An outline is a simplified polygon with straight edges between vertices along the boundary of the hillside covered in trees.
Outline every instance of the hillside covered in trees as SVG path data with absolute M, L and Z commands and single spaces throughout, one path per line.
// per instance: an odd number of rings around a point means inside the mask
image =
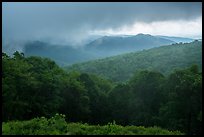
M 146 34 L 137 34 L 139 35 L 127 36 L 129 37 L 115 36 L 105 36 L 98 38 L 95 40 L 91 41 L 86 44 L 85 43 L 81 46 L 77 47 L 72 45 L 67 45 L 53 44 L 49 42 L 38 41 L 34 41 L 28 42 L 24 45 L 23 51 L 26 57 L 27 56 L 35 56 L 46 57 L 51 59 L 55 61 L 58 65 L 62 66 L 71 65 L 75 63 L 97 59 L 130 52 L 132 51 L 136 51 L 160 46 L 165 45 L 171 44 L 177 42 L 167 39 L 169 38 L 163 38 Z M 8 46 L 4 46 L 5 48 L 10 46 L 6 45 Z
M 18 2 L 2 2 L 2 135 L 199 135 L 203 135 L 202 110 L 202 2 L 99 2 Z
M 178 131 L 185 134 L 202 134 L 202 73 L 199 69 L 201 65 L 200 63 L 201 59 L 200 57 L 201 47 L 198 42 L 188 44 L 167 46 L 137 53 L 133 53 L 116 57 L 113 57 L 113 62 L 109 62 L 112 58 L 107 58 L 109 66 L 103 65 L 103 67 L 108 67 L 106 72 L 114 70 L 110 67 L 120 68 L 120 66 L 128 67 L 134 69 L 134 73 L 130 78 L 126 77 L 126 82 L 120 83 L 114 83 L 113 81 L 102 78 L 98 75 L 75 71 L 68 72 L 61 68 L 53 61 L 47 58 L 35 57 L 36 56 L 25 57 L 23 53 L 15 52 L 13 58 L 2 52 L 2 107 L 3 133 L 8 134 L 29 134 L 31 130 L 35 130 L 31 134 L 37 132 L 38 124 L 32 120 L 37 117 L 44 117 L 51 119 L 58 113 L 66 115 L 65 121 L 70 122 L 78 122 L 87 123 L 91 125 L 95 125 L 99 124 L 103 126 L 97 133 L 107 131 L 106 126 L 110 122 L 115 121 L 116 125 L 127 126 L 137 126 L 124 131 L 128 134 L 132 134 L 135 130 L 140 131 L 144 129 L 139 126 L 146 128 L 155 127 L 160 127 L 155 133 L 149 132 L 147 129 L 146 134 L 155 134 L 160 132 L 160 128 L 172 131 Z M 165 59 L 179 61 L 171 65 L 165 67 L 170 69 L 174 66 L 181 64 L 180 56 L 183 60 L 188 60 L 188 62 L 183 62 L 182 66 L 187 63 L 188 68 L 171 71 L 168 75 L 163 75 L 161 72 L 163 65 L 162 58 L 157 61 L 161 68 L 156 71 L 156 69 L 145 69 L 145 61 L 139 60 L 140 70 L 132 64 L 132 66 L 122 65 L 122 61 L 116 58 L 126 59 L 122 56 L 140 56 L 146 60 L 158 56 L 163 53 L 167 55 Z M 65 129 L 69 128 L 72 133 L 80 127 L 84 126 L 82 133 L 86 133 L 93 128 L 86 125 L 76 125 L 76 128 L 68 126 Z M 55 129 L 60 128 L 60 123 L 63 123 L 63 119 L 55 122 L 58 126 L 54 126 Z M 114 75 L 119 75 L 127 73 L 123 71 L 115 71 Z M 44 126 L 43 132 L 46 134 L 49 129 Z M 98 67 L 98 72 L 106 69 Z M 46 125 L 46 121 L 40 120 L 37 123 L 42 122 Z M 25 120 L 30 120 L 27 127 Z M 155 50 L 162 50 L 162 52 L 152 52 Z M 29 123 L 32 125 L 29 131 L 25 128 L 30 128 Z M 164 49 L 168 47 L 169 53 Z M 116 135 L 121 133 L 113 131 Z M 121 128 L 116 126 L 116 131 Z M 52 129 L 52 122 L 49 124 Z M 199 62 L 194 62 L 196 58 Z M 166 130 L 164 133 L 169 134 Z M 17 133 L 15 129 L 19 129 Z M 14 127 L 10 126 L 14 124 Z
M 119 81 L 125 81 L 132 77 L 135 72 L 138 71 L 144 70 L 144 69 L 152 71 L 158 71 L 163 74 L 166 75 L 170 74 L 174 69 L 185 68 L 186 68 L 193 64 L 197 64 L 199 68 L 200 71 L 202 67 L 202 41 L 193 41 L 195 42 L 187 43 L 179 43 L 166 46 L 163 46 L 146 50 L 135 52 L 120 55 L 112 57 L 105 58 L 87 62 L 75 64 L 71 66 L 66 67 L 65 69 L 69 71 L 75 70 L 77 71 L 95 74 L 101 76 L 105 78 L 110 79 L 116 82 Z

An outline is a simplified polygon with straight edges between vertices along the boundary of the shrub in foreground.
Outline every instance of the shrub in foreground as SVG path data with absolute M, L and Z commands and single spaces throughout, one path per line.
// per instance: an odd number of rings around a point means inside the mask
M 60 114 L 56 114 L 55 116 L 49 119 L 45 118 L 46 117 L 37 118 L 27 121 L 17 121 L 3 122 L 2 130 L 2 134 L 5 135 L 182 135 L 182 133 L 178 131 L 170 131 L 162 129 L 158 127 L 150 127 L 146 128 L 141 126 L 125 126 L 125 127 L 115 124 L 115 122 L 102 126 L 98 125 L 88 125 L 86 122 L 85 124 L 79 123 L 67 123 L 65 120 L 65 115 Z

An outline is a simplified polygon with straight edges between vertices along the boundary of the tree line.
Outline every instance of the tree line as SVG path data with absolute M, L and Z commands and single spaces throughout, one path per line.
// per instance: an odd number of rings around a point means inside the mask
M 15 52 L 12 57 L 7 55 L 6 53 L 2 53 L 2 100 L 3 106 L 2 111 L 3 121 L 26 120 L 39 116 L 51 117 L 57 113 L 61 113 L 67 115 L 66 120 L 74 122 L 85 122 L 91 124 L 97 124 L 104 125 L 114 120 L 117 124 L 124 125 L 132 125 L 149 127 L 150 126 L 158 126 L 170 130 L 178 130 L 187 134 L 202 134 L 202 72 L 199 72 L 198 65 L 193 65 L 188 68 L 180 70 L 176 70 L 169 75 L 165 76 L 159 72 L 153 71 L 143 70 L 135 72 L 134 76 L 126 82 L 117 83 L 101 78 L 96 75 L 74 71 L 70 72 L 66 72 L 53 61 L 47 58 L 35 57 L 24 57 L 24 53 Z

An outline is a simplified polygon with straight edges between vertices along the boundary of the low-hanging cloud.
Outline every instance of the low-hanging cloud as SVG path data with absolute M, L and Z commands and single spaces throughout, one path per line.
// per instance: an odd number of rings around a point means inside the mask
M 41 40 L 46 39 L 52 42 L 67 44 L 70 43 L 74 43 L 78 44 L 89 35 L 89 32 L 95 30 L 116 29 L 126 26 L 132 25 L 136 22 L 140 22 L 149 23 L 161 21 L 170 21 L 183 20 L 187 21 L 195 19 L 202 16 L 202 2 L 144 2 L 85 2 L 86 3 L 81 2 L 51 3 L 41 3 L 34 2 L 24 3 L 22 2 L 14 3 L 2 3 L 3 9 L 2 8 L 3 15 L 2 20 L 3 36 L 3 42 L 17 40 L 25 41 L 30 40 Z

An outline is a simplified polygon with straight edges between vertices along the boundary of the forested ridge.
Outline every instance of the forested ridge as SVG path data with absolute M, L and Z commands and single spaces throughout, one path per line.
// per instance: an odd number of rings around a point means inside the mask
M 193 64 L 197 64 L 199 68 L 200 71 L 202 67 L 202 41 L 193 41 L 195 42 L 187 43 L 179 43 L 171 45 L 165 46 L 161 46 L 159 47 L 141 51 L 124 54 L 97 60 L 80 63 L 69 66 L 64 68 L 69 71 L 75 70 L 83 72 L 90 73 L 98 75 L 107 79 L 110 79 L 116 82 L 121 82 L 126 81 L 132 77 L 136 71 L 147 70 L 153 71 L 157 71 L 165 75 L 172 73 L 174 69 L 181 69 L 186 68 Z
M 82 46 L 76 47 L 72 45 L 68 44 L 64 45 L 58 44 L 53 44 L 47 41 L 31 41 L 24 44 L 23 53 L 24 51 L 25 56 L 35 56 L 46 57 L 51 59 L 55 61 L 58 65 L 63 66 L 71 65 L 75 63 L 78 63 L 86 61 L 98 59 L 129 52 L 156 47 L 163 45 L 167 45 L 169 44 L 176 43 L 173 41 L 168 39 L 150 35 L 148 34 L 137 34 L 139 35 L 128 36 L 130 37 L 111 36 L 107 36 L 99 37 L 98 39 L 91 41 L 86 44 Z M 6 46 L 7 48 L 10 46 Z
M 160 70 L 145 68 L 146 64 L 138 71 L 133 65 L 131 69 L 135 69 L 134 74 L 124 82 L 115 83 L 114 81 L 105 79 L 97 75 L 83 72 L 73 71 L 68 72 L 61 68 L 53 61 L 47 58 L 37 57 L 33 56 L 29 57 L 25 57 L 23 53 L 15 52 L 13 58 L 2 52 L 2 105 L 3 134 L 36 134 L 43 127 L 38 128 L 40 122 L 46 125 L 39 134 L 54 134 L 64 134 L 69 133 L 78 134 L 109 134 L 114 129 L 113 134 L 129 134 L 138 134 L 132 130 L 144 130 L 140 126 L 148 128 L 142 134 L 164 134 L 168 132 L 155 129 L 158 127 L 172 131 L 181 131 L 174 134 L 202 134 L 202 72 L 200 71 L 201 63 L 200 65 L 201 56 L 195 56 L 194 52 L 197 53 L 201 52 L 201 47 L 197 41 L 188 45 L 178 45 L 174 50 L 174 46 L 162 47 L 159 49 L 166 53 L 164 49 L 169 47 L 169 53 L 165 58 L 170 60 L 173 55 L 179 58 L 182 52 L 175 52 L 181 48 L 184 54 L 183 61 L 191 59 L 186 57 L 192 55 L 192 59 L 198 59 L 198 62 L 193 62 L 188 68 L 178 69 L 170 72 L 166 75 L 162 74 Z M 93 133 L 88 133 L 91 129 L 87 124 L 77 126 L 84 127 L 75 133 L 74 129 L 79 130 L 69 125 L 69 122 L 78 122 L 87 123 L 91 125 L 95 125 L 100 124 L 102 129 Z M 62 119 L 54 117 L 55 121 L 47 124 L 45 118 L 35 121 L 37 117 L 45 117 L 52 120 L 56 113 L 67 115 Z M 150 56 L 155 49 L 155 55 L 158 48 L 142 52 Z M 48 130 L 54 128 L 60 131 L 53 133 L 47 133 Z M 63 121 L 67 121 L 66 127 L 59 128 Z M 117 129 L 121 129 L 119 125 L 123 126 L 124 132 L 120 133 Z M 155 127 L 154 133 L 149 131 L 148 127 Z M 109 123 L 114 121 L 118 125 L 113 124 L 111 128 Z M 30 120 L 30 124 L 26 124 L 23 120 Z M 110 64 L 114 66 L 118 67 L 115 61 Z M 137 127 L 127 128 L 125 127 L 133 125 Z M 106 125 L 110 128 L 110 132 L 106 129 Z M 173 65 L 180 65 L 179 61 Z M 122 70 L 119 74 L 126 74 Z M 165 64 L 160 64 L 161 68 Z M 55 123 L 54 127 L 52 127 L 52 123 Z M 139 52 L 135 55 L 140 56 Z M 125 67 L 131 67 L 124 64 Z M 126 54 L 132 56 L 133 54 Z M 20 121 L 15 123 L 14 121 Z

